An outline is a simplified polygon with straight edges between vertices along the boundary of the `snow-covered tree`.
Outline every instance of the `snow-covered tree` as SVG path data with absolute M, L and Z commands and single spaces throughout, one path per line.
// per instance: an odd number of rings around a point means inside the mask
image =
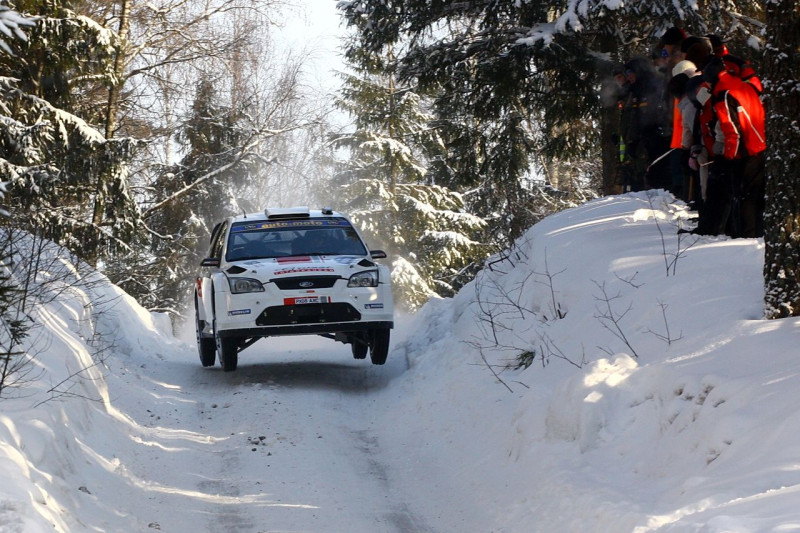
M 345 205 L 353 219 L 365 233 L 368 241 L 388 250 L 393 267 L 392 277 L 397 299 L 407 308 L 416 309 L 434 296 L 450 296 L 471 278 L 478 263 L 487 253 L 490 248 L 475 239 L 484 236 L 485 221 L 467 212 L 461 195 L 445 187 L 415 183 L 397 183 L 392 191 L 380 178 L 359 180 L 345 187 L 343 194 L 350 199 Z
M 460 193 L 431 181 L 427 168 L 432 160 L 442 157 L 444 146 L 435 128 L 430 125 L 432 116 L 423 110 L 423 100 L 413 87 L 398 85 L 391 73 L 386 71 L 386 63 L 392 56 L 391 46 L 381 54 L 363 53 L 351 49 L 350 57 L 355 73 L 346 77 L 338 105 L 355 119 L 355 132 L 336 137 L 335 146 L 348 149 L 349 158 L 345 161 L 335 179 L 342 185 L 340 195 L 344 206 L 365 232 L 370 242 L 386 249 L 394 265 L 393 280 L 398 299 L 412 310 L 436 294 L 449 295 L 466 280 L 462 271 L 487 251 L 476 239 L 485 225 L 483 219 L 468 213 Z
M 0 5 L 0 35 L 0 49 L 9 55 L 13 55 L 13 51 L 6 41 L 7 38 L 16 38 L 26 42 L 27 37 L 22 28 L 33 25 L 34 21 L 5 5 Z
M 29 327 L 19 311 L 19 301 L 23 292 L 14 279 L 9 265 L 13 258 L 13 240 L 11 231 L 1 231 L 0 236 L 0 396 L 5 389 L 15 383 L 25 363 L 24 356 L 19 346 L 26 335 Z M 32 20 L 5 6 L 0 7 L 0 54 L 13 55 L 12 48 L 6 42 L 6 38 L 27 41 L 27 36 L 22 30 L 35 24 Z M 0 160 L 0 173 L 3 181 L 0 185 L 0 200 L 6 195 L 6 180 L 8 176 L 3 170 L 8 163 Z M 5 122 L 10 119 L 0 114 L 0 121 Z M 4 209 L 0 214 L 3 217 L 10 215 Z
M 678 23 L 692 33 L 722 32 L 727 39 L 737 34 L 756 40 L 757 25 L 752 24 L 753 2 L 722 1 L 699 4 L 693 0 L 637 0 L 633 1 L 585 0 L 498 2 L 491 0 L 467 0 L 455 3 L 442 0 L 343 0 L 338 3 L 349 26 L 358 30 L 359 48 L 375 51 L 389 43 L 402 43 L 404 52 L 395 61 L 398 78 L 407 83 L 417 81 L 423 89 L 437 88 L 436 108 L 441 119 L 441 135 L 453 149 L 441 170 L 451 173 L 453 178 L 482 187 L 483 198 L 513 239 L 533 221 L 527 217 L 527 179 L 554 161 L 599 160 L 602 142 L 611 137 L 599 127 L 602 108 L 599 95 L 602 80 L 611 75 L 611 67 L 637 54 L 650 55 L 663 31 Z M 606 158 L 613 156 L 613 150 L 603 150 Z
M 127 246 L 127 241 L 135 230 L 137 207 L 127 188 L 126 163 L 136 143 L 128 139 L 106 140 L 101 133 L 79 117 L 55 107 L 45 100 L 25 92 L 17 79 L 2 77 L 0 81 L 0 118 L 4 126 L 0 132 L 0 172 L 9 184 L 10 196 L 8 206 L 14 213 L 14 223 L 41 234 L 81 254 L 84 258 L 92 260 Z M 101 178 L 107 183 L 109 193 L 103 206 L 104 220 L 100 225 L 93 223 L 94 207 L 92 202 Z
M 246 167 L 253 164 L 252 159 L 243 159 L 237 149 L 244 141 L 236 125 L 237 117 L 227 106 L 222 105 L 212 82 L 206 78 L 199 80 L 193 105 L 178 138 L 188 151 L 179 163 L 165 168 L 152 187 L 152 202 L 161 207 L 145 214 L 144 223 L 153 231 L 147 241 L 149 250 L 134 250 L 135 256 L 127 257 L 112 269 L 112 274 L 120 286 L 150 309 L 158 309 L 179 314 L 191 286 L 192 274 L 197 268 L 204 253 L 213 224 L 220 218 L 241 211 L 235 202 L 236 192 L 251 173 Z
M 793 0 L 769 0 L 765 2 L 767 15 L 765 65 L 768 118 L 767 129 L 767 194 L 765 218 L 765 255 L 766 315 L 770 318 L 800 316 L 800 121 L 800 30 L 800 4 Z
M 0 114 L 3 124 L 0 134 L 0 165 L 11 192 L 10 206 L 14 211 L 14 223 L 38 232 L 94 261 L 116 249 L 124 249 L 136 226 L 136 206 L 127 186 L 127 163 L 136 144 L 129 139 L 107 140 L 98 129 L 103 113 L 97 110 L 97 92 L 109 78 L 112 45 L 115 35 L 87 17 L 72 10 L 68 2 L 31 2 L 21 2 L 25 10 L 36 15 L 35 24 L 29 31 L 29 38 L 6 43 L 12 54 L 0 56 Z
M 578 47 L 575 39 L 559 36 L 557 42 L 527 41 L 527 30 L 538 21 L 549 21 L 553 6 L 535 2 L 498 3 L 476 1 L 453 3 L 441 2 L 391 2 L 365 0 L 339 3 L 349 24 L 359 30 L 359 46 L 367 50 L 377 49 L 387 42 L 408 43 L 396 60 L 399 78 L 407 83 L 416 82 L 425 90 L 435 89 L 436 125 L 447 147 L 445 156 L 431 168 L 437 182 L 477 189 L 475 208 L 481 215 L 492 218 L 501 230 L 494 232 L 507 241 L 517 237 L 535 221 L 530 215 L 528 178 L 536 172 L 537 153 L 564 154 L 567 148 L 584 157 L 594 149 L 591 139 L 592 124 L 573 119 L 587 117 L 587 110 L 596 106 L 595 92 L 585 83 L 586 73 L 593 71 L 596 60 Z M 551 97 L 560 92 L 570 97 L 560 99 Z M 561 127 L 561 135 L 550 135 L 557 127 Z M 566 59 L 571 62 L 570 68 L 564 68 Z M 570 130 L 562 126 L 570 121 Z

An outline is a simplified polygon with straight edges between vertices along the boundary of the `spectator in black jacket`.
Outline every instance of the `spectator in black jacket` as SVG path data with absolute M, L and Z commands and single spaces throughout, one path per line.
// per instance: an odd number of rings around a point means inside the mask
M 664 106 L 663 92 L 664 82 L 662 77 L 658 74 L 650 60 L 638 56 L 625 63 L 624 68 L 629 85 L 629 93 L 623 105 L 621 120 L 621 133 L 626 149 L 626 162 L 631 164 L 630 183 L 626 184 L 625 191 L 638 191 L 659 181 L 652 175 L 648 177 L 648 172 L 652 173 L 651 164 L 669 150 L 669 139 L 663 134 L 667 118 Z

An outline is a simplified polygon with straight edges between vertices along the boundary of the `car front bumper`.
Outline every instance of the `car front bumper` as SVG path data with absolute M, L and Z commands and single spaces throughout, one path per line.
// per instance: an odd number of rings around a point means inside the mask
M 217 291 L 216 296 L 217 303 L 216 324 L 219 337 L 237 337 L 244 338 L 365 331 L 372 329 L 392 329 L 394 321 L 391 288 L 387 284 L 372 288 L 352 288 L 332 287 L 326 290 L 309 291 L 299 290 L 279 290 L 271 283 L 265 292 L 255 293 L 233 294 L 227 291 Z
M 218 335 L 223 338 L 231 337 L 244 338 L 297 335 L 346 333 L 364 331 L 375 329 L 393 329 L 393 322 L 388 321 L 386 322 L 360 322 L 313 324 L 302 324 L 286 326 L 280 326 L 260 327 L 220 330 Z

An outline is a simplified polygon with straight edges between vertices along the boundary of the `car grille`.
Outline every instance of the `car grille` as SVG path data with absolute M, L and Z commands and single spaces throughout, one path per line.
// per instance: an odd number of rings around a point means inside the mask
M 310 304 L 267 307 L 257 318 L 255 323 L 259 326 L 274 326 L 283 325 L 357 321 L 361 319 L 361 314 L 351 305 L 347 303 L 325 303 L 323 304 Z
M 300 277 L 276 279 L 270 280 L 281 290 L 308 289 L 316 289 L 331 288 L 337 280 L 342 279 L 338 276 L 312 276 L 310 277 Z

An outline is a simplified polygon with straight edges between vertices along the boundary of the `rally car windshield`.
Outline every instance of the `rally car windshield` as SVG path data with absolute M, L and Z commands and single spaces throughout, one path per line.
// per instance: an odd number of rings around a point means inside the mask
M 225 260 L 230 261 L 297 256 L 320 255 L 367 255 L 366 248 L 356 232 L 347 220 L 338 218 L 248 222 L 234 223 L 229 234 Z

